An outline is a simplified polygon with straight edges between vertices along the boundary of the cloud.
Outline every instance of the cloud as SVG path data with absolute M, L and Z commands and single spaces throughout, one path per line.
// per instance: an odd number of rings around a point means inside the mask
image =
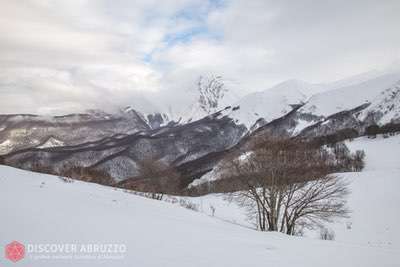
M 1 101 L 0 112 L 5 113 L 29 112 L 38 113 L 45 111 L 56 110 L 60 112 L 75 112 L 98 106 L 107 109 L 112 109 L 122 105 L 139 104 L 137 100 L 143 98 L 143 92 L 159 90 L 159 73 L 143 61 L 144 56 L 163 44 L 165 36 L 179 29 L 179 25 L 170 18 L 191 3 L 184 1 L 170 1 L 168 5 L 160 4 L 156 1 L 86 1 L 48 1 L 13 1 L 1 4 L 0 15 L 0 85 Z
M 398 32 L 400 5 L 398 1 L 260 1 L 228 0 L 224 1 L 182 0 L 160 1 L 151 0 L 123 1 L 90 0 L 60 1 L 27 0 L 1 2 L 0 14 L 0 113 L 54 113 L 77 112 L 85 109 L 98 107 L 109 110 L 130 104 L 149 112 L 161 105 L 178 105 L 187 101 L 186 97 L 199 75 L 211 73 L 222 75 L 226 80 L 227 85 L 238 95 L 267 88 L 273 84 L 286 79 L 299 78 L 314 82 L 322 82 L 341 78 L 384 66 L 400 58 L 400 36 Z
M 381 68 L 399 58 L 400 36 L 397 32 L 400 19 L 397 15 L 400 10 L 400 3 L 395 1 L 260 1 L 229 1 L 223 9 L 218 9 L 209 14 L 207 22 L 209 31 L 218 33 L 222 38 L 214 40 L 204 38 L 190 43 L 180 44 L 160 54 L 157 60 L 170 62 L 170 73 L 190 71 L 192 73 L 213 70 L 236 82 L 243 93 L 253 90 L 263 90 L 272 84 L 286 79 L 295 78 L 304 79 L 313 82 L 321 82 L 339 79 L 375 68 Z

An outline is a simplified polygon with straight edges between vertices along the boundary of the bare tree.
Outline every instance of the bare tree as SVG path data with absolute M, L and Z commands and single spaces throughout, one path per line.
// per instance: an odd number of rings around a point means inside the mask
M 329 175 L 335 168 L 335 160 L 333 156 L 321 148 L 311 147 L 305 143 L 289 140 L 275 140 L 261 137 L 247 152 L 237 152 L 232 154 L 230 160 L 225 161 L 223 179 L 230 179 L 245 189 L 231 194 L 231 199 L 237 201 L 239 205 L 247 209 L 249 218 L 255 220 L 258 227 L 261 231 L 278 231 L 293 235 L 297 233 L 299 226 L 310 227 L 323 221 L 328 221 L 335 217 L 346 216 L 348 212 L 345 206 L 345 197 L 348 193 L 346 183 L 341 179 L 335 176 Z

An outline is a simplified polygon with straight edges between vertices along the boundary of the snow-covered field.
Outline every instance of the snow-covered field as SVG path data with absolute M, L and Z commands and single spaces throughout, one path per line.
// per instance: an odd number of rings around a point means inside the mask
M 27 250 L 25 258 L 15 263 L 0 256 L 0 266 L 137 266 L 333 266 L 400 266 L 400 241 L 397 224 L 400 218 L 398 206 L 400 198 L 397 189 L 400 184 L 399 158 L 400 136 L 386 139 L 358 139 L 349 144 L 352 149 L 364 148 L 367 153 L 367 167 L 365 172 L 344 175 L 353 181 L 351 188 L 353 192 L 348 202 L 353 212 L 351 220 L 351 229 L 347 229 L 349 224 L 346 220 L 333 226 L 336 234 L 336 241 L 325 241 L 302 237 L 291 237 L 276 233 L 263 233 L 224 221 L 230 218 L 241 218 L 240 210 L 233 208 L 224 210 L 225 204 L 209 201 L 214 198 L 219 201 L 220 196 L 209 196 L 197 199 L 202 205 L 203 210 L 208 212 L 210 204 L 215 204 L 216 208 L 215 218 L 204 213 L 191 211 L 174 204 L 147 199 L 108 187 L 76 181 L 69 183 L 55 176 L 32 173 L 0 165 L 0 244 L 2 248 L 11 241 L 16 240 L 24 244 Z M 110 259 L 54 259 L 57 253 L 28 252 L 29 246 L 37 244 L 57 244 L 62 245 L 67 243 L 77 244 L 78 248 L 90 244 L 119 244 L 126 248 L 126 252 L 121 252 Z M 44 255 L 51 259 L 32 259 Z M 89 254 L 92 258 L 96 253 Z
M 379 137 L 372 139 L 365 137 L 358 138 L 351 142 L 345 142 L 351 151 L 363 149 L 366 153 L 366 165 L 363 172 L 353 173 L 345 173 L 339 174 L 349 181 L 351 193 L 348 199 L 348 205 L 351 210 L 350 218 L 338 220 L 334 223 L 325 225 L 327 228 L 334 231 L 336 241 L 346 242 L 355 244 L 377 246 L 381 246 L 400 249 L 400 232 L 398 232 L 398 223 L 400 220 L 400 196 L 399 192 L 400 184 L 400 135 L 387 138 Z M 235 203 L 230 203 L 224 200 L 226 197 L 222 194 L 214 194 L 196 198 L 185 198 L 198 205 L 199 210 L 209 215 L 212 214 L 211 206 L 215 208 L 215 217 L 224 220 L 251 228 L 255 226 L 251 222 L 247 221 L 245 212 L 238 207 Z M 319 238 L 319 228 L 312 231 L 306 231 L 306 235 L 310 237 Z

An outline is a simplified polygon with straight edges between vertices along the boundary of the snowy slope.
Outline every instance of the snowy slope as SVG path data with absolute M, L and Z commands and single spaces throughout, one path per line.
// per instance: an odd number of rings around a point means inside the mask
M 346 143 L 351 151 L 364 150 L 366 154 L 366 164 L 365 168 L 362 172 L 338 174 L 349 181 L 351 194 L 348 199 L 348 205 L 351 211 L 350 218 L 339 220 L 335 223 L 326 225 L 327 228 L 334 231 L 336 240 L 342 242 L 347 242 L 360 245 L 385 246 L 400 250 L 400 235 L 397 230 L 400 219 L 399 205 L 400 201 L 400 194 L 397 192 L 400 187 L 400 134 L 392 137 L 386 138 L 380 136 L 375 139 L 370 139 L 366 137 L 358 138 L 351 142 Z M 215 217 L 220 219 L 249 227 L 254 227 L 254 225 L 246 219 L 245 212 L 234 203 L 230 203 L 224 200 L 227 197 L 223 194 L 214 194 L 201 197 L 193 198 L 187 198 L 192 202 L 197 204 L 204 213 L 211 215 L 211 206 L 215 207 Z M 310 237 L 319 238 L 319 229 L 313 231 L 309 231 L 305 234 Z M 204 180 L 208 179 L 212 181 L 213 177 L 205 177 Z M 199 184 L 202 179 L 196 180 Z
M 267 122 L 278 118 L 290 112 L 294 107 L 290 105 L 297 105 L 307 100 L 307 96 L 303 92 L 314 86 L 304 82 L 296 80 L 289 80 L 267 90 L 250 94 L 244 97 L 231 106 L 240 108 L 232 112 L 229 116 L 233 118 L 238 123 L 244 124 L 249 129 L 259 118 L 263 118 Z
M 0 165 L 0 209 L 2 213 L 0 224 L 0 246 L 4 246 L 14 239 L 26 244 L 70 243 L 74 244 L 105 243 L 116 243 L 126 245 L 127 252 L 122 254 L 122 258 L 112 259 L 31 259 L 38 254 L 28 253 L 24 259 L 15 264 L 1 257 L 0 262 L 1 266 L 58 266 L 210 266 L 305 266 L 395 266 L 400 264 L 400 255 L 399 250 L 390 249 L 384 246 L 378 247 L 286 236 L 275 233 L 261 233 L 232 224 L 167 203 L 150 200 L 117 190 L 97 185 L 80 182 L 67 183 L 56 177 L 52 176 L 27 172 Z M 55 255 L 45 254 L 51 258 Z
M 395 70 L 385 69 L 380 70 L 374 69 L 376 70 L 373 70 L 362 73 L 341 79 L 327 84 L 329 90 L 331 90 L 350 86 L 362 83 L 367 81 L 378 77 L 389 73 L 390 72 L 395 72 Z
M 400 71 L 372 71 L 333 82 L 324 84 L 314 84 L 294 79 L 286 81 L 264 91 L 248 94 L 242 98 L 232 106 L 241 108 L 231 113 L 230 117 L 234 118 L 239 123 L 243 123 L 248 129 L 260 118 L 264 118 L 267 123 L 286 114 L 293 109 L 292 105 L 307 102 L 299 111 L 301 113 L 311 114 L 319 117 L 321 116 L 325 117 L 341 111 L 352 109 L 362 104 L 371 102 L 375 103 L 373 111 L 379 110 L 383 97 L 388 98 L 395 88 L 388 92 L 383 96 L 376 98 L 383 91 L 392 87 L 396 82 L 400 81 Z M 300 122 L 297 132 L 314 123 L 314 121 Z M 391 113 L 386 112 L 386 118 L 391 118 Z M 387 108 L 391 107 L 391 104 L 386 104 Z M 399 101 L 396 99 L 391 101 L 394 102 Z
M 345 220 L 328 226 L 336 233 L 336 240 L 357 243 L 367 243 L 374 246 L 390 246 L 400 250 L 400 235 L 398 232 L 398 223 L 400 220 L 400 214 L 399 210 L 400 196 L 397 189 L 400 188 L 400 135 L 388 138 L 379 137 L 376 139 L 370 139 L 363 137 L 357 139 L 351 142 L 347 142 L 349 149 L 353 151 L 363 149 L 366 153 L 366 166 L 363 172 L 357 173 L 348 173 L 344 175 L 351 183 L 351 195 L 349 199 L 349 205 L 352 210 L 351 218 Z
M 380 135 L 376 138 L 361 137 L 353 140 L 352 142 L 347 141 L 346 144 L 351 151 L 364 150 L 366 154 L 366 164 L 365 168 L 363 172 L 372 171 L 380 171 L 393 170 L 400 171 L 400 134 L 386 138 L 384 138 Z
M 387 89 L 383 91 L 371 101 L 371 105 L 369 107 L 362 111 L 360 118 L 364 119 L 372 115 L 377 123 L 383 125 L 392 122 L 400 122 L 400 80 L 397 83 Z
M 332 90 L 317 94 L 311 97 L 307 104 L 302 107 L 298 112 L 325 117 L 346 110 L 352 109 L 365 103 L 369 103 L 383 91 L 391 87 L 400 80 L 400 73 L 397 72 L 383 75 L 370 80 L 365 81 L 361 83 Z

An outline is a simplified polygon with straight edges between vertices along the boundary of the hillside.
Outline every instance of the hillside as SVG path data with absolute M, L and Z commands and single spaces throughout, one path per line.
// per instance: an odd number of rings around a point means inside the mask
M 127 252 L 114 259 L 32 259 L 37 254 L 27 253 L 24 259 L 14 264 L 1 257 L 0 264 L 4 266 L 79 266 L 200 266 L 259 266 L 260 262 L 269 266 L 388 266 L 397 266 L 400 262 L 400 254 L 398 249 L 393 249 L 386 246 L 357 245 L 345 242 L 323 241 L 297 237 L 291 237 L 275 233 L 262 233 L 235 225 L 167 203 L 147 199 L 107 187 L 75 181 L 71 183 L 64 182 L 58 177 L 28 172 L 0 165 L 0 209 L 2 213 L 0 224 L 1 247 L 15 239 L 25 244 L 68 243 L 82 244 L 95 243 L 116 243 L 125 245 Z M 56 254 L 46 255 L 54 258 Z
M 229 116 L 233 118 L 236 123 L 243 124 L 249 129 L 251 128 L 258 119 L 263 119 L 266 123 L 283 116 L 292 110 L 293 106 L 301 104 L 307 100 L 307 96 L 302 92 L 307 92 L 309 88 L 316 86 L 300 81 L 294 80 L 290 80 L 279 84 L 267 90 L 246 95 L 232 106 L 237 108 L 237 110 L 233 111 Z
M 4 162 L 8 165 L 31 170 L 38 166 L 40 170 L 47 169 L 57 174 L 74 166 L 83 166 L 105 172 L 117 182 L 138 176 L 142 163 L 148 159 L 158 160 L 175 167 L 183 174 L 185 179 L 181 181 L 183 187 L 208 170 L 212 169 L 219 157 L 213 158 L 209 155 L 213 153 L 222 153 L 237 143 L 243 135 L 245 131 L 244 127 L 237 125 L 230 119 L 217 113 L 197 121 L 183 125 L 167 126 L 154 130 L 123 136 L 115 136 L 91 142 L 86 142 L 79 145 L 47 148 L 38 148 L 22 150 L 6 155 Z
M 80 114 L 70 114 L 62 116 L 43 116 L 28 114 L 18 114 L 0 115 L 0 155 L 9 153 L 18 150 L 35 147 L 50 147 L 74 145 L 80 144 L 85 142 L 96 141 L 100 139 L 115 136 L 122 136 L 136 132 L 149 130 L 150 128 L 139 113 L 133 110 L 116 114 L 110 114 L 96 110 L 91 110 L 86 113 Z
M 392 86 L 400 80 L 400 73 L 389 73 L 354 85 L 342 87 L 312 96 L 305 106 L 300 109 L 300 113 L 309 113 L 318 116 L 322 116 L 326 117 L 335 113 L 354 108 L 367 102 L 371 102 L 376 96 L 384 90 Z

